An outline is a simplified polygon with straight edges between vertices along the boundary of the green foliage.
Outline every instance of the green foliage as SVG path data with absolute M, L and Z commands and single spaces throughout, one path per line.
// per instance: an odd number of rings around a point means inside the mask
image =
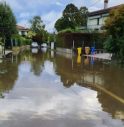
M 110 52 L 116 54 L 117 57 L 118 55 L 118 57 L 123 59 L 124 60 L 123 56 L 124 58 L 124 5 L 122 5 L 118 7 L 118 8 L 111 11 L 110 14 L 109 18 L 106 21 L 105 27 L 107 30 L 107 32 L 109 35 L 108 39 L 105 44 L 105 49 Z
M 44 25 L 42 20 L 40 16 L 34 16 L 33 19 L 32 19 L 29 21 L 31 25 L 31 30 L 35 33 L 37 34 L 38 33 L 43 31 L 45 27 L 45 25 Z
M 17 42 L 17 46 L 28 45 L 32 44 L 31 43 L 31 39 L 28 39 L 17 34 L 13 34 L 15 35 L 12 35 L 12 40 L 13 40 Z
M 111 37 L 113 36 L 109 36 L 105 42 L 104 45 L 104 49 L 111 53 L 114 53 L 118 51 L 118 49 L 117 45 L 116 40 Z
M 80 18 L 81 26 L 87 26 L 88 12 L 89 14 L 88 9 L 88 8 L 84 6 L 85 7 L 80 7 L 79 12 L 80 10 Z
M 32 39 L 32 37 L 36 35 L 36 33 L 30 30 L 29 32 L 28 30 L 27 37 L 31 39 Z
M 43 32 L 43 36 L 42 40 L 43 42 L 47 42 L 48 40 L 49 33 L 48 32 L 44 30 Z
M 54 42 L 55 40 L 55 34 L 49 34 L 49 35 L 48 39 L 49 37 L 48 42 Z
M 64 10 L 63 13 L 63 18 L 64 16 L 67 20 L 68 18 L 68 21 L 70 21 L 76 26 L 77 26 L 81 25 L 80 20 L 80 13 L 77 7 L 73 4 L 68 4 Z
M 68 20 L 70 19 L 63 17 L 59 19 L 58 19 L 55 24 L 55 27 L 57 31 L 60 31 L 68 28 L 75 29 L 75 26 L 73 22 L 71 21 Z
M 5 2 L 0 2 L 0 36 L 4 38 L 10 38 L 12 34 L 17 33 L 16 26 L 16 20 L 14 15 L 10 7 L 9 8 L 9 4 L 8 6 Z
M 60 31 L 59 32 L 58 34 L 67 33 L 71 33 L 75 31 L 76 30 L 70 29 L 72 28 L 68 28 Z
M 31 37 L 33 41 L 37 41 L 39 44 L 46 41 L 48 37 L 48 33 L 49 32 L 45 31 L 45 25 L 44 25 L 42 20 L 40 16 L 34 16 L 32 20 L 30 20 L 31 26 L 31 28 L 30 28 L 32 32 L 30 32 L 29 36 Z
M 63 34 L 58 34 L 56 37 L 56 46 L 58 47 L 65 48 L 65 43 Z
M 56 21 L 55 26 L 56 30 L 59 31 L 69 28 L 74 29 L 77 27 L 84 26 L 86 26 L 87 22 L 88 9 L 86 7 L 82 7 L 79 9 L 73 4 L 68 4 L 64 10 L 63 11 L 63 16 L 59 19 Z
M 105 28 L 106 28 L 108 33 L 112 35 L 112 37 L 116 37 L 114 38 L 120 37 L 124 35 L 124 5 L 122 5 L 116 9 L 114 9 L 110 12 L 110 16 L 109 17 L 106 21 Z

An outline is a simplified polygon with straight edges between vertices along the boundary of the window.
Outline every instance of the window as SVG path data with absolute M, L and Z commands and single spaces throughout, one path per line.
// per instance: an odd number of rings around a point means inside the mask
M 97 18 L 97 25 L 99 25 L 100 18 Z

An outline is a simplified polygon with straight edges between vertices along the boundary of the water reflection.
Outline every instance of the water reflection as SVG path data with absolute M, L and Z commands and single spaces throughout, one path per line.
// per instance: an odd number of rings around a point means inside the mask
M 5 74 L 0 74 L 0 88 L 1 92 L 0 95 L 5 97 L 0 99 L 0 109 L 2 109 L 0 112 L 0 126 L 3 127 L 40 127 L 45 126 L 49 127 L 53 126 L 56 127 L 60 126 L 67 127 L 76 127 L 74 126 L 82 127 L 83 124 L 86 127 L 123 127 L 124 125 L 123 118 L 124 120 L 124 105 L 116 100 L 93 85 L 94 84 L 98 84 L 104 88 L 110 91 L 120 97 L 124 98 L 123 88 L 124 88 L 123 70 L 105 64 L 101 61 L 96 61 L 87 57 L 86 58 L 80 57 L 80 63 L 77 57 L 64 57 L 64 55 L 59 55 L 49 52 L 44 53 L 40 51 L 35 54 L 28 51 L 17 56 L 18 61 L 14 63 L 10 61 L 4 61 L 4 63 L 0 64 L 0 69 L 7 70 Z
M 38 48 L 32 48 L 31 51 L 32 53 L 37 54 L 38 52 Z

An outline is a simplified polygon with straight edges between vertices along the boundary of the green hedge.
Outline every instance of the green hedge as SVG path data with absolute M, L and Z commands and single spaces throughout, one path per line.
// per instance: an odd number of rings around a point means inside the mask
M 12 40 L 14 43 L 14 47 L 15 45 L 19 46 L 26 45 L 30 45 L 31 44 L 31 40 L 21 36 L 17 34 L 18 35 L 14 35 L 12 36 Z M 17 44 L 16 45 L 16 43 L 17 43 Z
M 106 35 L 105 34 L 97 33 L 82 33 L 78 32 L 80 33 L 76 32 L 78 33 L 74 32 L 69 32 L 65 33 L 67 32 L 63 33 L 65 32 L 60 32 L 60 34 L 59 32 L 57 36 L 56 34 L 56 45 L 57 47 L 68 48 L 72 48 L 73 44 L 73 40 L 75 43 L 75 47 L 80 47 L 85 46 L 83 47 L 87 46 L 91 47 L 94 46 L 98 49 L 103 49 L 104 46 L 103 45 L 106 39 Z

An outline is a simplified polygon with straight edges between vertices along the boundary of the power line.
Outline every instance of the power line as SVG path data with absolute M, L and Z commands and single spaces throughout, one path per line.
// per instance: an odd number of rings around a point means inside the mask
M 82 11 L 80 10 L 76 12 L 71 12 L 73 13 L 69 12 L 71 13 L 65 13 L 65 15 L 71 15 L 79 13 L 78 14 L 81 12 L 82 14 Z M 91 8 L 92 7 L 101 1 L 102 0 L 96 0 L 95 2 L 88 7 L 86 8 Z
M 96 0 L 95 2 L 88 7 L 89 8 L 93 7 L 95 5 L 101 1 L 102 0 Z

